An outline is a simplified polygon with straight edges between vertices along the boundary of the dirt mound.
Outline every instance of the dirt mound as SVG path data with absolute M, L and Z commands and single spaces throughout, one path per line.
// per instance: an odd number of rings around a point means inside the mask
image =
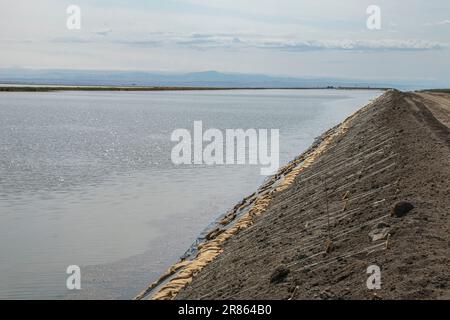
M 425 299 L 450 298 L 449 257 L 448 244 L 450 197 L 450 136 L 447 121 L 450 117 L 450 96 L 427 93 L 403 93 L 391 90 L 355 114 L 345 131 L 333 138 L 332 142 L 303 170 L 290 178 L 292 184 L 272 194 L 264 212 L 221 245 L 221 253 L 199 271 L 185 288 L 178 293 L 176 299 L 373 299 Z M 381 290 L 371 290 L 367 287 L 368 267 L 378 265 L 381 271 Z

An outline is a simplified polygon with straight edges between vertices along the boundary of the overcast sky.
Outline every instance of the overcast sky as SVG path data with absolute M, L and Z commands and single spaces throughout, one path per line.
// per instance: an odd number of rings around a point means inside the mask
M 69 0 L 0 0 L 0 68 L 12 67 L 166 71 L 177 72 L 215 70 L 225 72 L 258 73 L 276 75 L 344 77 L 371 79 L 420 80 L 434 80 L 450 83 L 450 0 L 380 0 L 376 1 L 354 0 L 160 0 Z M 66 27 L 67 7 L 73 3 L 81 8 L 81 30 L 70 30 Z M 370 30 L 366 27 L 367 7 L 373 4 L 381 8 L 381 30 Z

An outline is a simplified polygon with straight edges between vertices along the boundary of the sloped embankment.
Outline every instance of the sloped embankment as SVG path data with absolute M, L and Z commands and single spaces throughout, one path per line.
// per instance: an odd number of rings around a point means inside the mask
M 270 191 L 261 211 L 251 216 L 251 221 L 221 242 L 216 255 L 190 274 L 188 281 L 179 280 L 179 286 L 168 285 L 162 298 L 193 299 L 344 299 L 450 298 L 449 283 L 449 257 L 450 165 L 450 96 L 442 94 L 388 92 L 359 111 L 331 133 L 325 136 L 319 144 L 286 173 L 288 183 Z M 367 269 L 371 264 L 381 267 L 381 290 L 367 290 Z

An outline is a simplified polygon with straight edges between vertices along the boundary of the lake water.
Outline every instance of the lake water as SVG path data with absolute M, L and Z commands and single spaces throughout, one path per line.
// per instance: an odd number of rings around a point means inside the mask
M 265 178 L 259 174 L 260 166 L 240 165 L 216 166 L 174 166 L 170 159 L 171 149 L 176 144 L 169 139 L 172 131 L 178 128 L 193 130 L 193 121 L 202 120 L 204 128 L 233 129 L 263 128 L 280 130 L 280 163 L 284 164 L 305 150 L 318 135 L 341 121 L 381 93 L 377 91 L 305 90 L 238 90 L 234 91 L 147 92 L 80 92 L 0 93 L 0 298 L 39 299 L 83 298 L 128 299 L 135 295 L 180 257 L 207 225 L 257 188 Z M 70 265 L 81 266 L 81 291 L 69 291 L 66 287 L 66 268 Z

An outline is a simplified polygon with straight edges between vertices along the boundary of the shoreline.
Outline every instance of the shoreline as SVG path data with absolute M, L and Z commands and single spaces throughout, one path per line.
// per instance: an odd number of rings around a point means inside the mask
M 0 84 L 0 92 L 46 92 L 69 91 L 92 91 L 96 92 L 103 91 L 147 92 L 158 91 L 214 91 L 249 90 L 364 90 L 385 91 L 391 88 L 365 87 L 343 87 L 339 86 L 313 87 L 218 87 L 190 86 L 181 87 L 149 86 L 110 86 L 70 85 L 56 85 L 10 84 Z
M 354 266 L 375 256 L 388 271 L 387 280 L 398 276 L 397 266 L 419 252 L 426 252 L 431 245 L 435 250 L 434 259 L 441 259 L 440 263 L 419 264 L 419 275 L 427 274 L 430 282 L 435 281 L 431 275 L 446 267 L 448 261 L 442 255 L 445 226 L 431 224 L 429 228 L 441 235 L 423 245 L 419 239 L 402 228 L 400 219 L 393 218 L 389 211 L 396 200 L 406 198 L 427 214 L 427 219 L 439 219 L 439 215 L 450 206 L 444 199 L 429 194 L 428 189 L 412 190 L 409 181 L 419 181 L 419 189 L 421 176 L 409 175 L 398 165 L 417 167 L 439 177 L 450 176 L 450 163 L 444 162 L 436 169 L 427 162 L 410 157 L 420 152 L 437 155 L 447 154 L 446 144 L 450 145 L 450 98 L 434 93 L 406 93 L 390 90 L 356 112 L 339 125 L 327 131 L 304 153 L 285 166 L 274 176 L 222 218 L 223 226 L 210 231 L 206 240 L 198 246 L 191 259 L 182 259 L 134 298 L 137 299 L 267 299 L 304 299 L 345 298 L 370 299 L 375 293 L 355 287 L 357 283 L 364 283 L 365 273 Z M 391 286 L 388 292 L 381 291 L 381 295 L 424 298 L 450 295 L 447 291 L 435 289 L 424 292 L 415 287 L 407 290 Z M 323 208 L 317 211 L 323 202 L 323 171 L 330 185 L 329 203 L 332 223 L 327 226 Z M 381 224 L 390 232 L 367 244 L 367 228 L 375 226 L 374 233 Z M 439 206 L 432 212 L 413 195 L 422 192 Z M 271 281 L 279 267 L 287 270 L 280 281 Z M 392 133 L 421 129 L 420 133 L 411 132 L 411 138 Z M 449 188 L 444 177 L 438 188 L 449 195 Z M 309 212 L 306 219 L 295 214 L 296 210 Z M 395 148 L 405 149 L 408 156 L 395 152 Z M 366 143 L 360 144 L 356 139 L 360 134 Z M 299 262 L 295 252 L 304 251 Z M 422 140 L 426 140 L 421 147 L 414 146 Z M 442 148 L 427 149 L 442 143 Z M 409 240 L 397 238 L 404 233 Z M 330 165 L 339 160 L 337 168 Z M 421 133 L 430 131 L 433 137 Z M 412 140 L 406 146 L 402 140 Z M 341 241 L 347 241 L 353 245 L 344 245 Z M 411 125 L 400 122 L 408 119 Z M 410 242 L 416 245 L 412 252 Z M 420 281 L 416 275 L 411 281 Z M 333 266 L 334 272 L 326 271 Z M 353 189 L 360 184 L 362 189 Z M 292 211 L 291 206 L 300 207 Z M 362 179 L 370 180 L 361 184 Z M 296 240 L 303 244 L 298 247 Z M 359 169 L 365 161 L 370 161 Z M 367 203 L 367 196 L 372 202 Z

